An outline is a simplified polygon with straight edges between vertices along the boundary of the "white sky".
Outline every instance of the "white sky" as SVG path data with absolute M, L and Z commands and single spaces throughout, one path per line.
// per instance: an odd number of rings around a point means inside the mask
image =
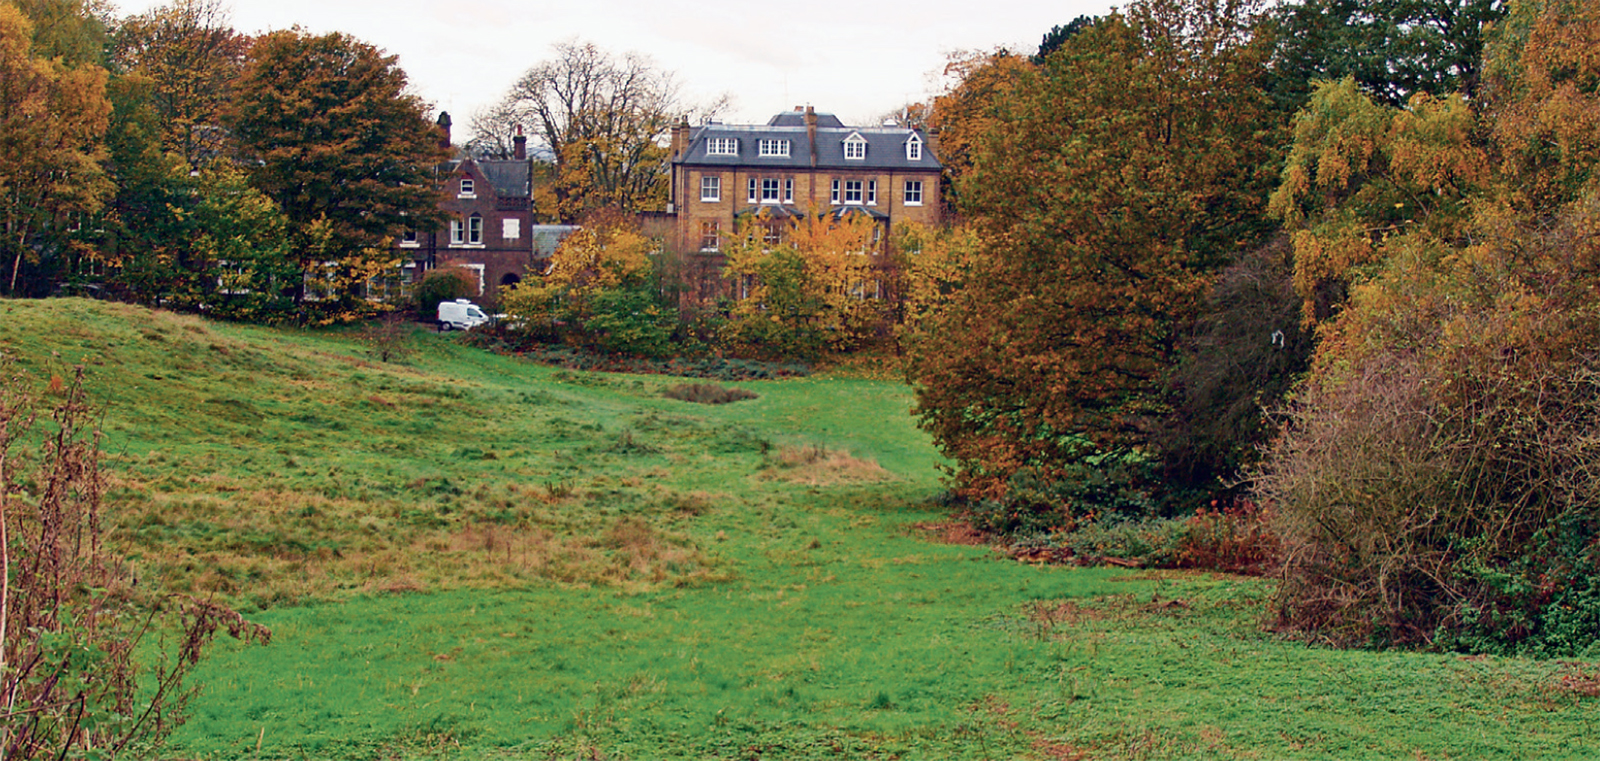
M 726 93 L 733 102 L 722 118 L 729 123 L 764 123 L 772 114 L 806 104 L 838 115 L 846 124 L 865 125 L 905 102 L 924 99 L 940 89 L 938 76 L 948 53 L 1000 47 L 1031 54 L 1049 28 L 1080 15 L 1100 15 L 1112 8 L 1111 0 L 926 0 L 916 3 L 881 0 L 717 3 L 683 0 L 231 0 L 230 19 L 235 30 L 250 34 L 299 26 L 312 33 L 343 32 L 397 56 L 415 91 L 433 106 L 452 113 L 458 141 L 465 141 L 472 113 L 497 101 L 524 71 L 551 56 L 551 44 L 568 40 L 591 42 L 613 53 L 640 52 L 676 75 L 688 98 L 704 102 Z M 165 4 L 165 0 L 122 0 L 116 5 L 124 16 Z

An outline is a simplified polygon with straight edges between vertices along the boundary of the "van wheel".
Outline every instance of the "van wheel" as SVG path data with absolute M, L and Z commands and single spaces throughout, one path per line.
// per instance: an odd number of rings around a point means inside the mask
M 448 332 L 452 326 L 447 322 L 438 322 L 437 332 Z

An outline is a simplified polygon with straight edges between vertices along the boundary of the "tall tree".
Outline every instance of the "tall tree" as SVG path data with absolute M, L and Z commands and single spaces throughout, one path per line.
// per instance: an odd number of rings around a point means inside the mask
M 475 142 L 503 148 L 517 129 L 531 130 L 537 146 L 557 163 L 553 189 L 554 212 L 563 222 L 573 223 L 590 210 L 611 206 L 629 212 L 659 208 L 665 204 L 668 181 L 664 164 L 667 150 L 660 139 L 692 109 L 708 116 L 723 108 L 723 101 L 696 108 L 686 105 L 674 76 L 657 68 L 647 57 L 632 53 L 616 56 L 590 43 L 567 42 L 554 45 L 554 57 L 529 69 L 498 106 L 474 116 Z
M 35 26 L 13 5 L 0 3 L 0 226 L 3 261 L 10 266 L 3 283 L 7 294 L 42 293 L 49 285 L 41 280 L 30 284 L 21 277 L 24 264 L 62 253 L 63 239 L 58 233 L 73 220 L 97 212 L 110 189 L 100 165 L 104 149 L 100 143 L 111 111 L 106 95 L 106 70 L 91 64 L 72 66 L 59 57 L 46 59 L 33 55 Z
M 963 485 L 978 493 L 1002 494 L 1010 476 L 1026 469 L 1051 479 L 1095 452 L 1148 452 L 1150 430 L 1163 413 L 1160 380 L 1177 352 L 1180 325 L 1195 316 L 1216 271 L 1265 232 L 1262 216 L 1270 151 L 1262 46 L 1250 34 L 1255 18 L 1247 3 L 1149 0 L 1102 19 L 1072 37 L 1038 70 L 1025 66 L 977 110 L 998 127 L 979 132 L 960 186 L 962 210 L 978 227 L 987 247 L 985 259 L 947 306 L 926 318 L 912 345 L 912 376 L 918 384 L 919 416 L 945 453 L 957 461 Z
M 373 272 L 395 262 L 387 242 L 402 229 L 440 223 L 433 167 L 446 157 L 424 103 L 407 92 L 406 77 L 393 57 L 341 33 L 314 36 L 295 30 L 274 32 L 256 41 L 237 87 L 231 123 L 242 150 L 251 164 L 251 184 L 275 201 L 292 223 L 291 233 L 301 269 L 329 282 L 343 300 L 354 299 Z
M 1269 26 L 1275 39 L 1273 92 L 1277 100 L 1291 112 L 1310 99 L 1312 81 L 1352 77 L 1362 89 L 1386 105 L 1401 106 L 1413 95 L 1423 93 L 1441 97 L 1458 91 L 1472 97 L 1480 86 L 1484 33 L 1490 24 L 1505 15 L 1506 0 L 1306 0 L 1278 5 L 1270 14 Z
M 121 21 L 114 34 L 113 65 L 121 75 L 139 74 L 150 79 L 150 100 L 161 120 L 163 147 L 196 167 L 222 154 L 225 148 L 224 116 L 231 98 L 233 85 L 243 68 L 249 41 L 230 27 L 220 0 L 176 0 L 176 2 Z

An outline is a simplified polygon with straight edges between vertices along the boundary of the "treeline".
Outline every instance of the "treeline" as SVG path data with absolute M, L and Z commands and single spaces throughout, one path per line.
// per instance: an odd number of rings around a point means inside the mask
M 433 166 L 446 155 L 423 103 L 410 94 L 393 57 L 346 35 L 281 31 L 250 38 L 231 30 L 216 0 L 183 0 L 131 18 L 111 19 L 81 0 L 24 0 L 0 4 L 0 261 L 0 293 L 17 297 L 77 293 L 197 310 L 238 319 L 333 319 L 358 309 L 394 268 L 388 242 L 400 230 L 436 222 Z
M 948 296 L 920 318 L 908 342 L 923 424 L 952 459 L 963 505 L 978 524 L 1044 545 L 1200 513 L 1208 531 L 1224 516 L 1279 553 L 1282 577 L 1273 606 L 1278 624 L 1349 644 L 1415 643 L 1472 650 L 1575 654 L 1591 647 L 1600 628 L 1600 449 L 1600 301 L 1600 7 L 1577 0 L 1352 2 L 1315 0 L 1259 10 L 1247 3 L 1143 0 L 1113 14 L 1056 28 L 1033 59 L 1003 52 L 958 61 L 961 82 L 934 105 L 961 219 L 982 240 L 981 254 L 953 273 Z

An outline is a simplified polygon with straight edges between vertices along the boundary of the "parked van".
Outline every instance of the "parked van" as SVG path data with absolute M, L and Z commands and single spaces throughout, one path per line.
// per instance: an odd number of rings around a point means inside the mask
M 438 307 L 438 325 L 440 330 L 450 330 L 454 329 L 465 330 L 488 323 L 491 319 L 481 308 L 466 299 L 458 299 L 454 301 L 441 302 Z

